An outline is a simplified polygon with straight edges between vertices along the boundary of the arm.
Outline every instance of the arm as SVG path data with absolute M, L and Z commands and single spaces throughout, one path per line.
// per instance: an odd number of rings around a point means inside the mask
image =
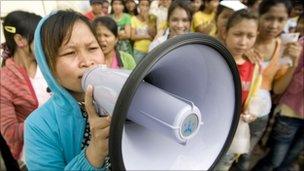
M 274 81 L 274 85 L 273 90 L 275 94 L 281 94 L 286 90 L 290 83 L 294 76 L 297 81 L 298 80 L 301 80 L 301 71 L 303 76 L 303 69 L 302 67 L 300 73 L 296 73 L 295 76 L 294 73 L 299 63 L 299 60 L 303 60 L 303 51 L 301 55 L 301 52 L 302 48 L 300 44 L 295 42 L 295 43 L 288 43 L 284 51 L 284 54 L 288 56 L 292 59 L 292 63 L 293 65 L 288 68 L 286 74 L 282 76 L 275 80 Z
M 93 170 L 97 169 L 92 166 L 88 160 L 86 156 L 85 149 L 83 150 L 77 155 L 68 163 L 65 161 L 62 147 L 59 143 L 57 138 L 52 131 L 45 122 L 44 120 L 35 118 L 31 118 L 26 120 L 25 125 L 25 153 L 26 163 L 29 170 Z M 100 168 L 100 170 L 104 170 L 104 168 Z M 47 112 L 44 113 L 47 114 Z M 35 113 L 32 114 L 35 115 Z
M 23 147 L 23 132 L 24 126 L 23 122 L 19 122 L 17 118 L 14 105 L 12 99 L 13 101 L 12 95 L 5 87 L 1 85 L 0 107 L 0 124 L 1 132 L 3 136 L 8 144 L 12 153 L 15 158 L 18 158 Z
M 274 80 L 273 91 L 276 94 L 282 94 L 287 88 L 293 77 L 293 75 L 295 71 L 295 67 L 289 67 L 286 74 L 278 79 L 276 80 Z
M 126 40 L 130 39 L 131 35 L 131 29 L 130 25 L 126 25 L 124 28 L 124 30 L 120 31 L 119 32 L 119 39 L 122 40 Z
M 152 40 L 152 38 L 149 34 L 141 35 L 136 34 L 136 29 L 132 27 L 131 30 L 131 40 L 136 41 L 137 40 L 148 39 Z
M 213 23 L 208 23 L 210 24 L 204 23 L 202 24 L 201 24 L 195 28 L 195 32 L 198 32 L 206 34 L 210 33 L 211 29 L 212 31 Z

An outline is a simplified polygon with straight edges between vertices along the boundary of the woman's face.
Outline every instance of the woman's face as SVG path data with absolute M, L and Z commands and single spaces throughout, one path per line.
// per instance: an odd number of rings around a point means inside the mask
M 118 14 L 116 13 L 122 13 L 124 9 L 124 6 L 122 2 L 117 0 L 113 1 L 113 4 L 112 5 L 114 13 Z
M 202 0 L 193 0 L 192 3 L 192 7 L 194 10 L 194 12 L 200 11 L 199 10 L 202 4 Z
M 127 7 L 128 11 L 132 11 L 130 12 L 134 11 L 135 7 L 136 9 L 136 3 L 133 1 L 127 1 L 126 4 L 126 9 Z
M 145 14 L 149 13 L 150 4 L 148 0 L 143 0 L 139 1 L 139 6 L 138 4 L 139 11 L 140 13 Z
M 218 30 L 220 36 L 223 37 L 223 35 L 226 29 L 227 22 L 229 18 L 233 13 L 234 11 L 230 9 L 226 8 L 218 15 L 218 17 L 216 23 Z
M 106 27 L 102 25 L 98 25 L 96 29 L 98 40 L 99 43 L 104 54 L 106 55 L 115 50 L 115 46 L 118 41 L 118 40 L 112 32 Z
M 219 4 L 219 0 L 210 0 L 208 3 L 206 0 L 205 4 L 205 8 L 209 10 L 214 11 L 216 10 Z
M 238 56 L 239 57 L 243 55 L 244 53 L 252 48 L 255 42 L 257 36 L 257 32 L 258 28 L 256 20 L 250 19 L 251 20 L 246 19 L 242 19 L 240 22 L 230 28 L 227 32 L 225 36 L 225 42 L 226 46 L 231 53 L 234 57 Z
M 55 74 L 59 83 L 64 87 L 70 91 L 78 93 L 83 92 L 81 86 L 81 79 L 83 75 L 85 70 L 89 68 L 98 64 L 104 64 L 104 56 L 96 39 L 93 34 L 89 28 L 85 23 L 81 21 L 77 21 L 74 25 L 72 31 L 71 36 L 69 40 L 67 40 L 67 36 L 64 40 L 58 51 L 56 58 L 55 56 L 56 61 L 55 66 Z
M 283 30 L 288 18 L 288 13 L 286 7 L 282 4 L 277 4 L 269 9 L 269 11 L 260 16 L 259 23 L 259 28 L 260 36 L 264 37 L 265 38 L 274 38 L 278 36 Z
M 169 18 L 169 23 L 170 35 L 171 37 L 175 37 L 175 36 L 187 33 L 190 31 L 190 18 L 184 9 L 177 7 L 172 12 Z

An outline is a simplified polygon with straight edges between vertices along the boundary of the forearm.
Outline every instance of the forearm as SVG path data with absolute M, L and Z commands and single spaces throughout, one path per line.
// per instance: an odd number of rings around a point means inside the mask
M 287 73 L 283 76 L 280 78 L 276 80 L 274 80 L 273 88 L 273 92 L 276 94 L 282 94 L 287 88 L 291 81 L 293 77 L 294 72 L 296 67 L 290 67 L 287 71 Z
M 149 35 L 139 35 L 135 34 L 131 36 L 131 40 L 135 41 L 140 40 L 147 39 L 151 40 L 153 38 Z

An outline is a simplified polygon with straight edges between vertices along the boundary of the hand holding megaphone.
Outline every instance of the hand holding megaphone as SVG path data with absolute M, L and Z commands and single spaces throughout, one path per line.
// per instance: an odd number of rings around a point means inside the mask
M 85 94 L 85 106 L 88 116 L 88 120 L 90 127 L 91 138 L 89 144 L 89 145 L 86 151 L 86 155 L 89 161 L 93 166 L 97 168 L 102 166 L 104 162 L 105 158 L 108 154 L 108 150 L 109 132 L 110 128 L 111 118 L 110 116 L 104 117 L 100 117 L 97 113 L 93 104 L 93 98 L 92 100 L 93 92 L 93 86 L 89 85 Z

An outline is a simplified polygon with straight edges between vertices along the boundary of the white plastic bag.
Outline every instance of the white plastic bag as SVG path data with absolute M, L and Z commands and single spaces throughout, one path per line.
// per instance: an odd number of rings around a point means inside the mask
M 254 115 L 258 117 L 261 117 L 269 114 L 271 109 L 272 104 L 271 100 L 271 96 L 269 91 L 263 89 L 259 89 L 256 93 L 256 94 L 252 99 L 248 106 L 248 111 L 249 113 Z
M 249 124 L 245 122 L 241 119 L 240 118 L 239 123 L 237 129 L 230 147 L 228 151 L 228 153 L 237 154 L 241 154 L 248 153 L 250 148 L 250 135 Z

